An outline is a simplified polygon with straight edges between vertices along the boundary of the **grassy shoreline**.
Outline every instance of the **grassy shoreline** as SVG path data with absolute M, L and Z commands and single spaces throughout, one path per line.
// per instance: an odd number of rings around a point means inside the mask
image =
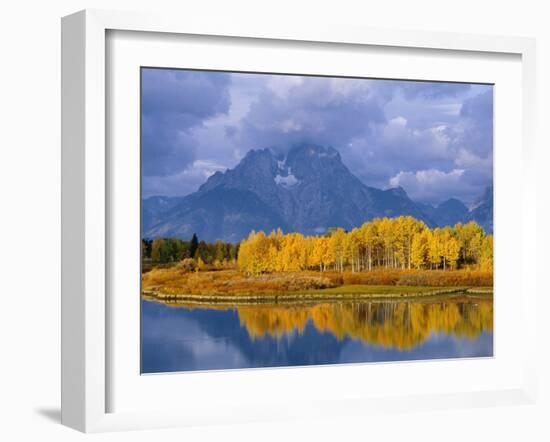
M 299 291 L 284 293 L 228 294 L 201 294 L 165 293 L 158 291 L 145 290 L 141 293 L 145 299 L 170 302 L 205 304 L 252 304 L 269 303 L 273 304 L 297 302 L 321 302 L 375 300 L 397 300 L 448 296 L 453 295 L 473 295 L 492 296 L 492 292 L 487 289 L 481 290 L 465 287 L 449 287 L 445 288 L 435 287 L 374 286 L 356 285 L 354 286 L 344 286 L 328 289 Z
M 142 274 L 142 290 L 145 295 L 161 300 L 185 300 L 201 302 L 270 302 L 287 302 L 291 300 L 342 300 L 433 296 L 464 292 L 484 294 L 492 292 L 492 273 L 467 270 L 445 271 L 391 270 L 375 270 L 367 272 L 316 272 L 310 271 L 255 274 L 247 274 L 236 269 L 228 269 L 197 271 L 190 272 L 175 266 L 170 268 L 157 268 Z

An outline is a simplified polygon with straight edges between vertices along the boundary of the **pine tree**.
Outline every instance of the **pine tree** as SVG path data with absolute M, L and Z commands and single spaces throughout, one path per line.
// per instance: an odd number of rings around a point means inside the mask
M 194 257 L 198 247 L 198 239 L 196 234 L 194 233 L 191 240 L 190 245 L 189 252 L 191 257 Z

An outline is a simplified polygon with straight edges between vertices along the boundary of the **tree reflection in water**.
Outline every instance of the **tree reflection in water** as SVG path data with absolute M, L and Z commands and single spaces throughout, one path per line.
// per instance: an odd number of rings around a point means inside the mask
M 251 339 L 258 339 L 269 335 L 277 339 L 296 331 L 302 334 L 309 322 L 320 332 L 333 334 L 339 341 L 345 338 L 357 339 L 365 343 L 402 350 L 411 349 L 428 339 L 431 334 L 447 334 L 461 337 L 476 338 L 484 332 L 493 332 L 493 305 L 492 298 L 481 298 L 457 297 L 448 299 L 392 301 L 346 302 L 297 305 L 259 305 L 227 306 L 208 305 L 168 304 L 175 307 L 221 309 L 221 310 L 236 309 L 241 325 L 245 327 Z

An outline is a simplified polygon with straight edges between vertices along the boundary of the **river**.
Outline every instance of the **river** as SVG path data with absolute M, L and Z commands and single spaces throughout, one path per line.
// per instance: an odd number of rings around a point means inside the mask
M 472 357 L 489 357 L 493 355 L 493 298 L 458 295 L 453 297 L 409 300 L 324 303 L 293 305 L 247 305 L 232 307 L 205 305 L 166 304 L 142 299 L 141 344 L 142 373 L 154 373 L 202 370 L 291 366 Z

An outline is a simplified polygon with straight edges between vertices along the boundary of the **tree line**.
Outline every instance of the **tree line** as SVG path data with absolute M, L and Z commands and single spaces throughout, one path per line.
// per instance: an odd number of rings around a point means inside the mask
M 491 270 L 493 263 L 493 236 L 485 234 L 483 228 L 473 221 L 465 224 L 459 223 L 452 227 L 436 228 L 430 229 L 421 221 L 409 216 L 401 216 L 396 218 L 377 218 L 349 231 L 339 228 L 332 229 L 325 235 L 307 237 L 299 233 L 284 233 L 279 229 L 267 234 L 262 231 L 250 233 L 249 237 L 241 242 L 237 258 L 239 268 L 248 273 L 290 272 L 316 269 L 320 271 L 333 270 L 341 272 L 348 269 L 353 272 L 366 271 L 376 268 L 401 269 L 455 269 L 469 264 L 484 270 Z
M 195 233 L 189 241 L 175 238 L 142 239 L 142 257 L 156 264 L 162 264 L 192 259 L 197 265 L 224 265 L 237 263 L 240 270 L 250 273 L 291 272 L 316 269 L 322 272 L 327 270 L 361 272 L 376 268 L 399 269 L 454 269 L 471 265 L 484 270 L 491 270 L 493 263 L 493 236 L 485 234 L 483 228 L 473 221 L 465 224 L 459 223 L 452 227 L 430 229 L 421 221 L 408 215 L 395 218 L 377 218 L 349 231 L 339 228 L 330 229 L 325 235 L 305 236 L 300 233 L 284 233 L 279 229 L 267 234 L 262 231 L 250 233 L 249 237 L 237 244 L 220 241 L 209 243 L 198 239 Z
M 239 244 L 217 241 L 213 243 L 208 243 L 204 241 L 199 241 L 195 233 L 190 240 L 186 241 L 175 238 L 143 239 L 141 244 L 142 252 L 142 258 L 149 259 L 154 263 L 158 263 L 162 264 L 183 261 L 187 259 L 193 259 L 198 263 L 211 265 L 235 262 L 238 254 Z

